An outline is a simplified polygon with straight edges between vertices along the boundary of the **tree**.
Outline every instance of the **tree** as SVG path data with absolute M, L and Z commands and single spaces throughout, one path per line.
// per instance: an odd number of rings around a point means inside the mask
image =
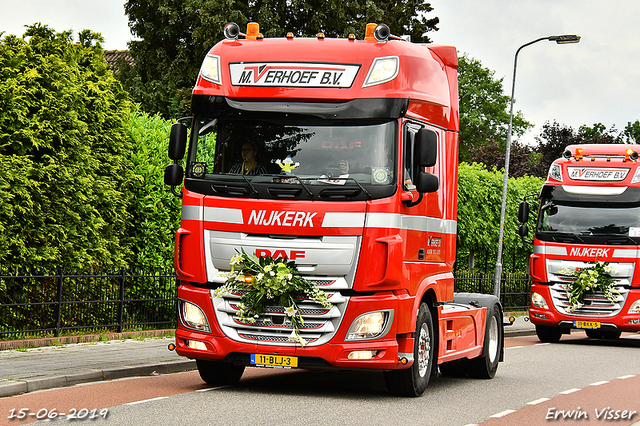
M 374 2 L 355 0 L 260 0 L 250 2 L 237 0 L 128 0 L 125 4 L 125 12 L 129 18 L 129 24 L 132 34 L 138 38 L 129 44 L 130 53 L 134 59 L 134 65 L 118 64 L 121 71 L 118 77 L 144 111 L 152 114 L 159 113 L 166 118 L 188 115 L 192 87 L 203 58 L 211 47 L 223 38 L 224 24 L 233 21 L 243 24 L 252 21 L 262 23 L 261 30 L 266 37 L 283 36 L 289 31 L 298 36 L 314 36 L 321 31 L 327 36 L 337 36 L 346 37 L 350 32 L 362 39 L 366 22 L 386 22 L 394 34 L 410 34 L 414 41 L 428 42 L 427 32 L 437 30 L 438 18 L 428 19 L 424 16 L 433 9 L 424 0 Z
M 511 146 L 509 170 L 509 176 L 515 178 L 527 175 L 541 177 L 545 177 L 548 169 L 540 161 L 542 156 L 535 148 L 518 142 L 519 141 L 513 141 Z M 496 142 L 493 142 L 487 145 L 470 148 L 470 155 L 474 162 L 482 164 L 488 169 L 504 169 L 505 161 L 505 149 Z
M 632 123 L 629 121 L 623 132 L 625 139 L 626 143 L 636 144 L 640 143 L 640 121 L 636 119 L 636 121 Z
M 469 57 L 465 54 L 459 57 L 458 77 L 460 109 L 460 131 L 459 135 L 460 151 L 460 161 L 478 161 L 479 159 L 471 155 L 471 149 L 497 143 L 501 150 L 505 150 L 509 119 L 510 96 L 504 94 L 503 85 L 503 78 L 495 79 L 495 72 L 482 66 L 481 61 Z M 521 112 L 517 111 L 513 118 L 513 135 L 520 136 L 534 125 L 525 120 Z
M 7 265 L 50 266 L 122 265 L 130 257 L 128 238 L 129 217 L 127 193 L 120 190 L 128 184 L 131 147 L 124 129 L 131 105 L 126 92 L 107 68 L 100 42 L 101 35 L 86 30 L 79 33 L 79 44 L 74 44 L 70 31 L 57 33 L 46 26 L 36 24 L 27 28 L 24 37 L 7 36 L 0 40 L 0 178 L 0 263 Z

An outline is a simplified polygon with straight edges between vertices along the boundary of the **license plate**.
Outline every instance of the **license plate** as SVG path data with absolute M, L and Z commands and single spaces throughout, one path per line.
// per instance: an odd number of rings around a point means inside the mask
M 597 329 L 601 327 L 601 323 L 600 322 L 588 321 L 574 321 L 574 325 L 576 328 L 589 329 Z
M 258 366 L 273 368 L 296 368 L 298 365 L 298 358 L 289 356 L 270 355 L 264 354 L 251 354 L 251 364 Z

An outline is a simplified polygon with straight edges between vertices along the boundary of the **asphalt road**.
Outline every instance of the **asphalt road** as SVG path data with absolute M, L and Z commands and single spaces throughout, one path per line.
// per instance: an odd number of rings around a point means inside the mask
M 13 410 L 15 416 L 23 407 L 29 410 L 24 420 L 31 422 L 46 412 L 69 413 L 75 411 L 84 415 L 84 420 L 56 418 L 56 424 L 78 421 L 109 425 L 192 425 L 196 424 L 229 425 L 235 424 L 267 426 L 272 425 L 447 425 L 460 426 L 483 423 L 488 426 L 528 424 L 532 425 L 599 424 L 630 425 L 640 421 L 640 334 L 625 335 L 618 341 L 587 340 L 582 332 L 562 338 L 559 344 L 540 344 L 534 336 L 506 339 L 505 359 L 493 380 L 440 377 L 433 379 L 427 392 L 420 398 L 398 398 L 387 395 L 382 373 L 343 371 L 319 371 L 248 369 L 238 386 L 209 388 L 201 382 L 196 372 L 181 373 L 90 384 L 33 393 L 0 399 L 0 424 L 15 425 L 25 423 L 18 419 L 8 419 Z M 625 409 L 629 418 L 604 420 L 603 415 L 622 416 Z M 563 412 L 559 418 L 548 420 L 549 413 Z M 572 411 L 575 418 L 561 418 Z

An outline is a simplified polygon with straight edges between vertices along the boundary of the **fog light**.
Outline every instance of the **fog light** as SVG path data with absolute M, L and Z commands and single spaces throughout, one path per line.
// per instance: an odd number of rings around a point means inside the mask
M 185 343 L 189 348 L 199 350 L 207 350 L 205 343 L 197 341 L 189 340 L 185 340 Z
M 629 324 L 634 325 L 640 325 L 640 319 L 633 319 L 629 321 Z
M 640 313 L 640 299 L 638 300 L 636 300 L 631 306 L 628 311 L 629 314 L 635 314 Z
M 209 324 L 202 310 L 196 305 L 190 302 L 182 301 L 182 308 L 181 310 L 183 322 L 186 327 L 191 328 L 198 331 L 210 332 Z
M 372 350 L 367 350 L 365 351 L 353 351 L 349 353 L 348 358 L 349 359 L 360 360 L 371 359 L 375 357 L 378 353 L 378 351 Z
M 531 294 L 531 297 L 532 305 L 538 308 L 544 309 L 548 309 L 548 306 L 546 301 L 543 296 L 535 292 Z
M 358 317 L 351 325 L 347 334 L 346 340 L 362 340 L 378 338 L 385 334 L 388 330 L 392 321 L 392 310 L 388 311 L 380 311 L 364 314 Z
M 532 313 L 532 316 L 539 319 L 547 319 L 546 315 L 542 314 Z

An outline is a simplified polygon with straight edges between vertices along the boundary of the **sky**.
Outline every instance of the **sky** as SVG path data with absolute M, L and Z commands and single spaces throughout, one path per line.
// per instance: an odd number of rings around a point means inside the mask
M 608 130 L 614 125 L 619 132 L 629 123 L 640 119 L 640 0 L 430 0 L 434 10 L 428 15 L 440 17 L 439 31 L 428 34 L 435 43 L 457 46 L 458 52 L 480 60 L 483 66 L 495 71 L 495 78 L 503 78 L 504 93 L 511 94 L 515 51 L 522 45 L 542 37 L 565 34 L 581 35 L 581 43 L 562 45 L 544 40 L 523 49 L 518 56 L 515 90 L 515 107 L 536 127 L 523 136 L 522 141 L 532 144 L 545 122 L 556 122 L 576 129 L 582 125 L 604 124 Z M 83 29 L 101 33 L 105 39 L 104 49 L 126 49 L 131 36 L 122 0 L 0 0 L 0 33 L 22 35 L 25 26 L 39 21 L 58 31 L 73 29 L 74 34 Z

